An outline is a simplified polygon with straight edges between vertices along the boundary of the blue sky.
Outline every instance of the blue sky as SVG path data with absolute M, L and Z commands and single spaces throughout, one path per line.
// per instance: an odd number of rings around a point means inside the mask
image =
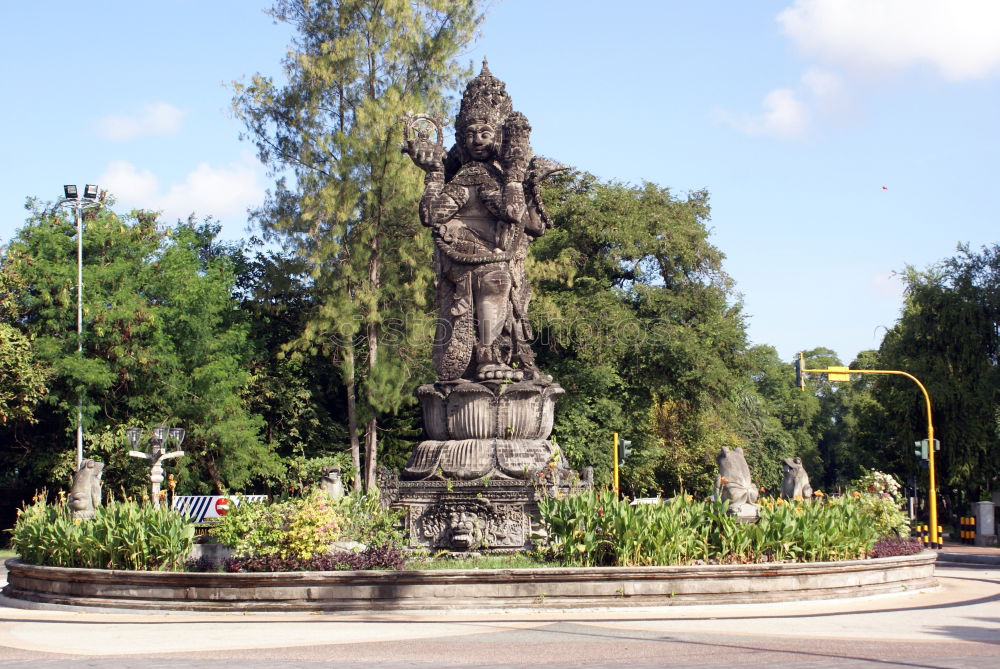
M 1000 144 L 1000 3 L 990 0 L 618 0 L 508 0 L 491 4 L 480 38 L 462 58 L 478 65 L 484 55 L 532 126 L 535 151 L 607 179 L 668 186 L 677 194 L 706 187 L 712 195 L 711 241 L 727 255 L 725 267 L 742 293 L 753 343 L 774 345 L 785 360 L 801 349 L 828 346 L 848 362 L 861 350 L 875 348 L 900 315 L 901 285 L 892 275 L 909 264 L 922 268 L 954 254 L 958 242 L 977 248 L 994 242 L 1000 191 L 996 184 Z M 271 2 L 252 0 L 97 0 L 91 4 L 41 0 L 8 5 L 0 30 L 0 67 L 7 92 L 0 113 L 6 167 L 0 185 L 0 244 L 25 222 L 24 198 L 56 199 L 64 183 L 97 183 L 113 192 L 121 208 L 142 207 L 163 210 L 165 220 L 211 215 L 221 222 L 225 239 L 247 236 L 247 209 L 258 205 L 271 183 L 230 113 L 231 82 L 259 73 L 277 76 L 292 31 L 263 13 Z

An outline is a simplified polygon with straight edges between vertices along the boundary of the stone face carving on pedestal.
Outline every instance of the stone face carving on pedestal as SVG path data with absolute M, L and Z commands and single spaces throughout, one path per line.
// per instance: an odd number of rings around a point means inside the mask
M 797 498 L 804 499 L 811 497 L 813 493 L 808 476 L 799 457 L 782 459 L 783 474 L 783 478 L 781 486 L 781 496 L 788 499 L 793 499 Z
M 455 124 L 456 144 L 446 151 L 441 119 L 427 115 L 409 115 L 405 121 L 403 150 L 426 175 L 419 213 L 422 224 L 430 229 L 433 240 L 438 318 L 432 354 L 438 381 L 417 387 L 427 439 L 416 446 L 391 495 L 396 506 L 405 507 L 412 545 L 463 551 L 483 549 L 521 549 L 529 547 L 536 494 L 546 494 L 575 478 L 551 441 L 555 400 L 565 391 L 536 368 L 528 310 L 531 293 L 524 267 L 530 242 L 552 225 L 540 198 L 542 180 L 564 168 L 532 154 L 528 119 L 514 109 L 504 83 L 492 75 L 484 61 L 481 73 L 467 84 Z
M 760 494 L 755 484 L 751 481 L 749 468 L 747 464 L 741 446 L 734 449 L 722 447 L 716 457 L 719 473 L 716 483 L 716 495 L 718 499 L 730 501 L 730 513 L 739 516 L 741 520 L 751 520 L 757 518 L 758 512 L 755 502 Z
M 79 519 L 90 519 L 94 517 L 97 507 L 101 505 L 102 499 L 102 478 L 104 463 L 90 459 L 84 459 L 74 477 L 69 499 L 69 505 L 72 511 L 72 517 Z

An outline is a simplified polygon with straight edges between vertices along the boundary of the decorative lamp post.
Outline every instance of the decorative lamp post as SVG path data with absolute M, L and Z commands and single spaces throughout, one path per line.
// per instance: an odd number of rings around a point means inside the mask
M 150 452 L 135 450 L 141 439 L 142 430 L 137 427 L 127 429 L 126 433 L 130 444 L 133 450 L 129 450 L 129 455 L 134 457 L 143 458 L 149 461 L 151 468 L 150 472 L 151 492 L 154 508 L 159 508 L 160 486 L 164 479 L 161 461 L 182 456 L 186 454 L 181 450 L 166 452 L 168 446 L 173 445 L 179 448 L 185 437 L 186 431 L 181 428 L 169 428 L 165 426 L 158 426 L 151 429 L 150 446 Z
M 64 198 L 57 202 L 56 206 L 68 208 L 73 210 L 77 232 L 77 258 L 78 262 L 77 285 L 77 330 L 78 356 L 82 357 L 82 316 L 83 312 L 82 303 L 83 276 L 82 272 L 83 260 L 83 229 L 81 212 L 86 209 L 100 207 L 102 198 L 98 186 L 93 184 L 87 184 L 81 199 L 77 185 L 64 185 Z M 76 469 L 80 469 L 83 458 L 82 389 L 78 398 L 77 415 L 77 448 Z

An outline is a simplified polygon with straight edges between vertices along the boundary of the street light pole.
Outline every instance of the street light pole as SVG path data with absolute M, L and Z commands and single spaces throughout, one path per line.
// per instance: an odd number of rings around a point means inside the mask
M 57 206 L 73 209 L 77 236 L 77 345 L 78 356 L 82 359 L 83 353 L 83 301 L 82 297 L 83 283 L 83 231 L 82 210 L 98 207 L 102 203 L 98 202 L 99 189 L 97 185 L 87 184 L 82 199 L 75 185 L 64 185 L 64 198 L 58 202 Z M 77 413 L 76 458 L 76 469 L 79 470 L 83 457 L 83 434 L 82 411 L 83 396 L 81 391 L 78 396 Z

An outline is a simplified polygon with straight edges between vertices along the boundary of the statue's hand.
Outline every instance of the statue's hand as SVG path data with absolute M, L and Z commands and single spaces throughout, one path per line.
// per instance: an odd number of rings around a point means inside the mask
M 532 154 L 529 141 L 531 128 L 527 118 L 519 112 L 513 112 L 508 118 L 504 128 L 504 136 L 500 154 L 500 162 L 508 182 L 522 182 Z
M 445 153 L 442 147 L 423 138 L 418 137 L 406 140 L 401 152 L 408 154 L 416 165 L 426 172 L 443 172 L 444 168 L 444 161 Z

